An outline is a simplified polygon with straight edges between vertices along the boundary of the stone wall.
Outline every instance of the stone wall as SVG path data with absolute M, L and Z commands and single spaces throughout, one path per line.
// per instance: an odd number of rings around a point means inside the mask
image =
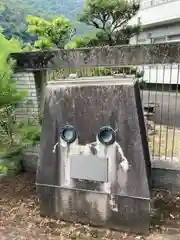
M 18 73 L 14 73 L 13 78 L 14 79 L 16 83 L 17 89 L 21 91 L 22 90 L 26 89 L 27 91 L 27 96 L 23 102 L 22 100 L 21 106 L 17 108 L 17 112 L 16 112 L 18 119 L 21 119 L 27 116 L 29 116 L 37 118 L 38 116 L 38 99 L 35 82 L 35 77 L 33 73 L 31 72 L 22 72 Z

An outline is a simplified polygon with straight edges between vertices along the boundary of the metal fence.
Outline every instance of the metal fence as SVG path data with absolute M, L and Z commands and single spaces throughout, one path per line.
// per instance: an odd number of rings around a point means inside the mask
M 180 149 L 180 108 L 178 104 L 180 101 L 180 92 L 179 94 L 180 86 L 180 79 L 179 81 L 180 73 L 180 66 L 176 64 L 177 65 L 169 64 L 170 65 L 156 64 L 158 65 L 130 66 L 132 67 L 127 66 L 111 68 L 81 68 L 65 69 L 53 70 L 48 72 L 48 80 L 55 81 L 59 81 L 69 76 L 74 77 L 104 76 L 111 75 L 115 73 L 130 74 L 134 74 L 137 76 L 137 80 L 140 82 L 142 102 L 143 102 L 145 120 L 148 134 L 149 146 L 152 157 L 159 157 L 167 159 L 168 158 L 178 158 Z
M 149 147 L 151 151 L 153 157 L 171 158 L 173 161 L 173 158 L 179 158 L 180 142 L 180 114 L 179 99 L 180 101 L 179 88 L 180 84 L 179 75 L 180 66 L 171 64 L 172 65 L 159 65 L 146 67 L 144 77 L 143 77 L 146 82 L 146 85 L 142 92 L 142 100 L 144 107 L 145 117 L 147 121 L 148 127 L 148 133 Z

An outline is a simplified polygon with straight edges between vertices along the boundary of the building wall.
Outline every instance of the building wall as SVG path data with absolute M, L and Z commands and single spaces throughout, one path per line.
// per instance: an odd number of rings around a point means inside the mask
M 142 26 L 142 31 L 139 35 L 134 37 L 130 39 L 130 44 L 147 44 L 156 43 L 171 42 L 180 41 L 180 11 L 178 10 L 180 7 L 180 1 L 172 0 L 141 0 L 141 7 L 137 15 L 131 20 L 129 24 L 140 22 Z M 159 65 L 150 67 L 146 65 L 142 67 L 144 71 L 144 80 L 149 83 L 170 84 L 180 84 L 179 75 L 179 66 L 176 64 L 172 65 L 165 65 L 167 66 Z M 174 22 L 168 20 L 172 20 L 174 17 Z M 151 5 L 147 5 L 151 3 Z
M 131 19 L 129 23 L 132 25 L 137 24 L 139 20 L 139 18 L 142 25 L 143 26 L 147 26 L 161 24 L 164 22 L 173 22 L 179 20 L 180 20 L 180 10 L 179 12 L 180 6 L 180 1 L 178 0 L 147 0 L 145 1 L 141 0 L 140 7 L 141 5 L 140 9 L 136 15 L 136 16 Z M 154 4 L 150 4 L 153 3 L 154 1 Z
M 132 25 L 141 24 L 143 31 L 144 32 L 140 33 L 138 37 L 136 37 L 132 38 L 130 42 L 131 44 L 152 43 L 158 43 L 166 41 L 180 41 L 180 1 L 178 0 L 140 0 L 140 9 L 136 15 L 129 21 L 129 25 Z
M 140 8 L 143 9 L 150 8 L 155 6 L 159 6 L 159 5 L 171 3 L 179 0 L 140 0 Z
M 38 100 L 35 82 L 35 77 L 33 73 L 29 72 L 22 72 L 18 73 L 14 73 L 13 78 L 15 80 L 17 87 L 20 91 L 26 89 L 27 91 L 27 96 L 20 106 L 17 109 L 16 114 L 18 119 L 23 119 L 27 117 L 37 118 L 38 116 Z

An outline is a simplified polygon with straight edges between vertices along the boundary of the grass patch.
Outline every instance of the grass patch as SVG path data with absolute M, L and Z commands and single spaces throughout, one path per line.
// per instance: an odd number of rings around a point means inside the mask
M 13 154 L 14 153 L 19 151 L 20 150 L 20 146 L 16 144 L 11 145 L 9 144 L 3 144 L 1 141 L 0 144 L 0 157 L 1 157 Z
M 155 128 L 155 132 L 153 135 L 149 135 L 149 143 L 150 153 L 155 156 L 165 156 L 170 157 L 174 156 L 175 157 L 179 156 L 180 147 L 180 129 L 176 128 L 168 127 L 164 125 L 156 125 Z
M 19 145 L 13 144 L 15 145 L 6 144 L 6 145 L 1 142 L 0 145 L 0 174 L 9 175 L 20 172 L 21 170 L 21 165 L 22 167 L 21 161 L 22 159 L 21 154 L 21 150 Z

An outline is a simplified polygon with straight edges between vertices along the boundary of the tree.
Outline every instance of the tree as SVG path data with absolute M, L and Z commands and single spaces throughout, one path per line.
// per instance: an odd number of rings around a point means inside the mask
M 93 32 L 89 34 L 84 36 L 77 36 L 72 39 L 73 40 L 64 47 L 67 49 L 73 49 L 78 48 L 89 47 L 94 46 L 100 44 L 100 42 L 97 36 L 97 35 L 98 34 Z
M 15 100 L 15 101 L 19 99 L 19 94 L 20 94 L 16 89 L 15 84 L 12 80 L 13 69 L 13 65 L 14 63 L 12 59 L 9 59 L 9 54 L 13 52 L 17 52 L 21 51 L 21 45 L 20 41 L 16 39 L 12 39 L 8 40 L 3 34 L 1 30 L 0 35 L 0 50 L 1 48 L 0 55 L 0 63 L 1 61 L 0 68 L 0 108 L 5 105 Z
M 29 15 L 29 14 L 42 17 L 46 16 L 50 16 L 51 15 L 42 10 L 40 11 L 36 8 L 34 7 L 26 1 L 22 0 L 0 0 L 0 26 L 2 26 L 4 30 L 4 34 L 8 39 L 15 38 L 19 38 L 23 40 L 25 42 L 30 42 L 35 40 L 37 40 L 28 33 L 27 32 L 27 25 L 25 17 Z
M 95 31 L 97 32 L 92 32 L 87 35 L 83 36 L 78 36 L 74 38 L 73 37 L 73 41 L 66 45 L 66 48 L 72 48 L 70 49 L 77 48 L 90 47 L 94 46 L 109 45 L 109 39 L 107 35 L 107 34 L 102 31 Z M 121 43 L 122 45 L 122 42 Z
M 127 44 L 130 38 L 139 32 L 140 28 L 138 25 L 134 26 L 128 26 L 128 22 L 137 12 L 139 8 L 139 4 L 125 0 L 86 0 L 86 4 L 82 15 L 79 15 L 79 21 L 87 24 L 87 25 L 95 27 L 97 30 L 97 37 L 100 43 L 111 45 L 120 44 Z
M 43 50 L 47 48 L 64 48 L 64 47 L 70 40 L 75 33 L 75 30 L 72 25 L 69 19 L 68 19 L 63 16 L 56 17 L 51 21 L 46 20 L 38 17 L 33 16 L 29 16 L 27 19 L 28 23 L 28 31 L 34 35 L 38 37 L 38 39 L 35 43 L 34 46 L 39 49 Z
M 17 90 L 16 85 L 12 78 L 14 61 L 13 60 L 9 58 L 9 54 L 13 52 L 17 52 L 21 51 L 21 42 L 16 39 L 12 39 L 8 40 L 3 34 L 1 30 L 0 35 L 0 63 L 1 61 L 0 68 L 0 126 L 1 130 L 5 133 L 10 141 L 11 142 L 13 141 L 13 137 L 14 117 L 14 110 L 17 105 L 26 95 L 26 91 L 21 91 L 21 92 Z

